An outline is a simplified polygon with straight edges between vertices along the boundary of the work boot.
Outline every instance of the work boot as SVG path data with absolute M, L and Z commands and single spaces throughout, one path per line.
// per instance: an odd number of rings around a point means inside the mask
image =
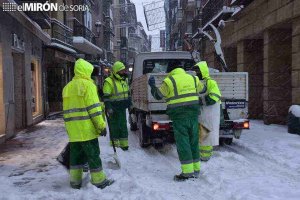
M 200 161 L 204 162 L 208 162 L 210 158 L 200 157 Z
M 185 175 L 182 173 L 178 175 L 175 175 L 174 177 L 174 181 L 176 181 L 181 182 L 186 180 L 190 178 L 194 178 L 194 176 L 192 175 Z
M 124 151 L 126 151 L 130 148 L 128 147 L 122 147 L 120 148 Z
M 194 174 L 194 178 L 199 178 L 200 174 L 200 171 L 195 171 Z
M 115 181 L 112 179 L 106 179 L 99 185 L 97 185 L 98 188 L 103 189 L 108 186 L 112 185 Z
M 81 184 L 71 184 L 73 183 L 70 184 L 71 188 L 76 189 L 80 189 L 81 188 Z

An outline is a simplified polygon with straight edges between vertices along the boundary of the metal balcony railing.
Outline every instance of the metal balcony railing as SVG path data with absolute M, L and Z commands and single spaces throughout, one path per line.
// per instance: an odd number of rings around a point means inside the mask
M 77 25 L 73 27 L 74 33 L 73 32 L 74 36 L 81 36 L 88 40 L 89 41 L 93 43 L 95 40 L 94 34 L 93 34 L 91 30 L 90 30 L 86 27 L 83 25 Z
M 25 11 L 24 13 L 32 20 L 36 22 L 42 29 L 50 29 L 51 27 L 50 19 L 49 14 L 49 12 L 41 11 Z M 22 5 L 24 3 L 30 3 L 29 1 L 25 0 L 15 0 L 15 1 L 18 5 Z M 48 0 L 38 0 L 34 2 L 37 3 L 44 3 Z
M 87 40 L 90 41 L 90 42 L 95 44 L 95 34 L 88 28 L 82 24 L 75 18 L 73 18 L 70 22 L 69 20 L 70 26 L 71 27 L 73 27 L 73 36 L 79 36 L 83 37 Z
M 72 29 L 65 25 L 61 22 L 53 18 L 51 20 L 51 28 L 52 26 L 51 32 L 52 40 L 54 40 L 63 43 L 63 44 L 72 45 Z

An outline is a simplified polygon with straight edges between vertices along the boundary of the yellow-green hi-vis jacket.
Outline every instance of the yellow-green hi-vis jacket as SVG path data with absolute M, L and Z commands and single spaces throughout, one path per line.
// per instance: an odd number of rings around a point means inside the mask
M 75 74 L 74 78 L 64 87 L 63 92 L 63 113 L 65 124 L 66 129 L 69 137 L 70 142 L 75 142 L 86 141 L 91 140 L 97 138 L 106 125 L 102 113 L 103 112 L 101 106 L 97 92 L 97 88 L 92 79 L 91 80 L 91 75 L 94 67 L 88 62 L 83 59 L 80 59 L 76 61 L 74 70 Z
M 203 90 L 204 86 L 199 80 L 198 77 L 188 74 L 182 69 L 180 68 L 176 68 L 169 73 L 168 77 L 164 80 L 162 85 L 159 89 L 160 92 L 162 97 L 165 97 L 167 103 L 168 109 L 177 107 L 181 106 L 199 104 L 199 100 L 198 91 L 199 91 Z M 178 85 L 177 83 L 182 83 Z

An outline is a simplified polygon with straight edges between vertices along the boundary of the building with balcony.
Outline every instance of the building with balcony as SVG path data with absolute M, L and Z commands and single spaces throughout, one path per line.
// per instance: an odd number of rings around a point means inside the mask
M 180 0 L 165 0 L 164 7 L 165 7 L 166 17 L 166 49 L 170 51 L 173 51 L 177 49 L 179 50 L 182 46 L 181 36 L 181 32 L 179 30 L 180 25 L 182 18 L 182 8 L 180 2 Z
M 129 0 L 115 0 L 113 1 L 114 5 L 114 13 L 113 11 L 114 16 L 115 28 L 114 53 L 116 57 L 116 60 L 122 61 L 125 65 L 129 66 L 130 61 L 131 63 L 134 56 L 134 52 L 132 52 L 133 48 L 129 49 L 129 37 L 132 37 L 136 32 L 137 24 L 136 9 L 134 4 Z
M 43 88 L 44 81 L 43 70 L 42 66 L 43 62 L 43 46 L 48 45 L 52 42 L 49 34 L 45 33 L 42 29 L 50 29 L 51 23 L 48 13 L 43 12 L 27 13 L 20 11 L 8 12 L 3 10 L 3 3 L 7 3 L 12 1 L 1 0 L 0 3 L 0 122 L 0 143 L 4 142 L 5 140 L 14 136 L 18 131 L 41 121 L 44 117 L 44 92 Z M 16 3 L 20 3 L 18 0 Z
M 225 21 L 225 26 L 221 31 L 223 52 L 225 52 L 225 58 L 230 71 L 235 71 L 248 72 L 249 76 L 249 114 L 250 118 L 263 119 L 266 124 L 275 123 L 284 124 L 286 121 L 289 107 L 293 104 L 300 104 L 300 42 L 300 28 L 300 1 L 293 0 L 287 1 L 245 0 L 241 0 L 223 1 L 223 5 L 218 5 L 216 1 L 208 0 L 203 9 L 203 24 L 213 23 L 217 26 L 221 18 Z M 211 42 L 205 41 L 203 47 L 204 59 L 208 61 L 210 66 L 217 66 Z M 227 13 L 237 7 L 243 7 L 241 11 L 232 13 L 229 20 Z
M 187 50 L 187 46 L 184 42 L 185 35 L 190 35 L 194 33 L 200 25 L 200 6 L 201 0 L 165 0 L 166 20 L 166 42 L 167 50 L 178 51 Z
M 147 35 L 141 22 L 137 22 L 137 27 L 136 25 L 135 29 L 130 29 L 133 30 L 133 31 L 129 33 L 128 44 L 128 59 L 129 57 L 128 65 L 131 66 L 133 65 L 135 56 L 139 53 L 142 52 L 150 52 L 151 50 L 151 48 L 149 40 Z
M 45 83 L 44 87 L 45 99 L 45 116 L 47 117 L 62 111 L 62 91 L 64 86 L 72 79 L 75 60 L 76 60 L 78 51 L 76 49 L 73 44 L 73 30 L 68 23 L 74 16 L 74 12 L 58 11 L 49 12 L 50 19 L 51 29 L 46 30 L 51 37 L 51 43 L 44 46 L 43 61 L 43 70 Z M 51 3 L 56 3 L 59 5 L 65 4 L 69 5 L 73 4 L 73 0 L 55 0 Z
M 74 77 L 74 63 L 79 57 L 84 58 L 94 64 L 96 70 L 94 72 L 96 83 L 102 77 L 100 66 L 110 66 L 115 58 L 113 54 L 113 42 L 114 32 L 112 11 L 111 8 L 112 0 L 95 1 L 93 0 L 54 0 L 50 2 L 60 5 L 81 5 L 88 6 L 90 9 L 83 11 L 61 11 L 35 12 L 31 11 L 21 12 L 18 11 L 12 12 L 3 11 L 3 3 L 12 3 L 12 1 L 1 0 L 0 5 L 0 112 L 0 118 L 2 122 L 0 126 L 0 142 L 13 136 L 17 130 L 25 128 L 44 119 L 45 117 L 62 112 L 62 93 L 63 87 Z M 15 5 L 24 3 L 29 1 L 16 0 Z M 43 3 L 47 1 L 42 0 L 34 2 Z
M 103 38 L 104 48 L 103 46 L 104 52 L 104 60 L 106 59 L 108 63 L 112 63 L 115 61 L 114 48 L 114 40 L 115 34 L 114 23 L 114 19 L 112 7 L 112 0 L 106 0 L 103 2 L 103 6 L 104 24 L 104 29 Z
M 197 29 L 200 28 L 214 35 L 209 24 L 212 24 L 218 28 L 221 34 L 222 46 L 225 58 L 229 71 L 244 71 L 249 73 L 249 117 L 256 119 L 263 119 L 266 124 L 275 123 L 285 124 L 289 106 L 300 103 L 300 80 L 299 76 L 300 72 L 299 48 L 299 15 L 300 1 L 293 0 L 287 1 L 247 0 L 204 0 L 200 1 L 184 0 L 165 0 L 166 20 L 167 50 L 186 50 L 185 44 L 182 41 L 185 34 L 196 33 Z M 213 43 L 207 39 L 203 37 L 197 47 L 201 54 L 201 58 L 207 61 L 210 67 L 214 68 L 221 69 L 221 65 L 215 55 Z
M 64 12 L 59 11 L 50 13 L 51 21 L 51 43 L 45 50 L 45 66 L 47 73 L 47 100 L 48 110 L 47 114 L 58 112 L 62 110 L 62 99 L 61 94 L 63 87 L 73 78 L 73 69 L 74 63 L 77 58 L 83 58 L 94 64 L 95 68 L 96 80 L 100 74 L 100 61 L 109 58 L 113 61 L 113 56 L 110 52 L 111 52 L 110 46 L 107 46 L 107 41 L 110 42 L 113 40 L 107 40 L 107 28 L 112 28 L 107 25 L 107 20 L 112 18 L 109 13 L 111 1 L 78 0 L 56 0 L 54 1 L 60 5 L 64 2 L 68 5 L 83 5 L 88 7 L 90 9 L 82 11 Z
M 138 52 L 150 52 L 151 50 L 151 46 L 149 38 L 145 31 L 145 30 L 141 22 L 138 22 L 137 25 L 137 34 L 141 37 L 140 46 L 140 50 L 139 48 Z

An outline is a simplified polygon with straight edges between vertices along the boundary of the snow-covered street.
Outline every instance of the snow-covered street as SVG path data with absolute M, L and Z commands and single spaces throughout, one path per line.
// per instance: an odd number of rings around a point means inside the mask
M 124 152 L 118 149 L 118 155 L 123 167 L 119 170 L 109 169 L 108 162 L 112 160 L 113 149 L 109 145 L 109 137 L 100 137 L 101 156 L 107 176 L 117 180 L 113 185 L 102 190 L 95 187 L 86 180 L 82 190 L 74 190 L 69 187 L 69 177 L 67 171 L 56 161 L 56 157 L 67 143 L 67 137 L 62 119 L 45 121 L 37 125 L 27 132 L 19 134 L 16 138 L 9 141 L 0 148 L 0 199 L 144 199 L 171 199 L 231 199 L 253 200 L 266 199 L 279 200 L 300 199 L 300 136 L 288 134 L 285 126 L 274 125 L 266 126 L 260 121 L 251 121 L 251 130 L 243 132 L 240 140 L 235 140 L 231 146 L 222 146 L 215 153 L 213 158 L 208 163 L 202 163 L 200 178 L 183 182 L 173 182 L 173 176 L 181 171 L 175 146 L 169 144 L 162 150 L 158 151 L 152 147 L 143 150 L 139 147 L 137 137 L 134 133 L 129 132 L 129 143 L 130 147 L 128 152 Z

